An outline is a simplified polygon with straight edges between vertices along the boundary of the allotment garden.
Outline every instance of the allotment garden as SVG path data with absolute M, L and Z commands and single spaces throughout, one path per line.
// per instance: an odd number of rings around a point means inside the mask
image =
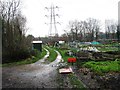
M 63 58 L 65 64 L 66 62 L 67 64 L 67 65 L 63 67 L 67 67 L 71 66 L 74 72 L 74 73 L 78 79 L 84 83 L 87 88 L 101 88 L 105 89 L 112 88 L 118 89 L 120 84 L 120 44 L 118 43 L 103 44 L 96 42 L 84 42 L 80 43 L 70 42 L 72 43 L 60 45 L 59 47 L 54 47 L 54 49 L 57 49 L 61 54 Z M 72 65 L 72 64 L 67 62 L 68 58 L 76 58 L 77 62 Z

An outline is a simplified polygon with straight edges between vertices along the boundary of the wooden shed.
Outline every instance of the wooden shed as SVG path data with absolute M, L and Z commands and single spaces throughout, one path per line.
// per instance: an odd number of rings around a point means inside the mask
M 36 49 L 40 51 L 41 53 L 42 51 L 42 41 L 32 41 L 33 49 Z

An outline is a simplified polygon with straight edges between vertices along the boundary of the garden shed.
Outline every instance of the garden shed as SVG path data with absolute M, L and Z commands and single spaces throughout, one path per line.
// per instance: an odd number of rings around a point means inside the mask
M 40 51 L 41 53 L 42 51 L 42 41 L 32 41 L 33 50 L 34 49 L 36 49 Z

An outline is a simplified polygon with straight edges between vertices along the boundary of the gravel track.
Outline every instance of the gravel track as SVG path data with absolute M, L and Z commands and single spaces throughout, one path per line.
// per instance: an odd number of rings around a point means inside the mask
M 58 69 L 57 65 L 62 59 L 62 58 L 59 52 L 57 51 L 56 51 L 58 55 L 55 61 L 51 62 L 52 63 L 46 64 L 44 63 L 49 55 L 49 51 L 46 49 L 44 49 L 48 52 L 47 53 L 44 58 L 40 60 L 35 63 L 26 65 L 22 65 L 9 67 L 3 67 L 2 70 L 2 88 L 56 88 L 60 85 L 57 84 L 57 73 L 58 75 L 57 67 Z

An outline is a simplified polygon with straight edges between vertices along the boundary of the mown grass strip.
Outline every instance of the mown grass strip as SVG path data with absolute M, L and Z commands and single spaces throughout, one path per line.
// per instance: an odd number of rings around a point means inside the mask
M 80 90 L 87 90 L 87 87 L 82 83 L 83 82 L 79 80 L 79 79 L 75 74 L 71 73 L 72 74 L 58 74 L 57 77 L 57 81 L 59 85 L 58 88 L 66 88 L 66 83 L 68 86 L 67 85 L 68 89 L 70 84 L 70 88 L 77 89 L 78 88 Z
M 70 58 L 74 56 L 70 56 L 66 55 L 67 50 L 59 49 L 60 48 L 55 48 L 61 55 L 65 63 L 66 61 L 67 63 L 68 58 Z
M 74 88 L 82 88 L 79 90 L 88 90 L 86 88 L 82 83 L 78 78 L 76 78 L 78 77 L 73 74 L 69 74 L 68 76 L 71 84 L 73 87 Z
M 30 57 L 32 58 L 27 58 L 27 59 L 16 62 L 9 63 L 3 64 L 0 65 L 0 66 L 4 67 L 11 66 L 21 65 L 30 64 L 35 62 L 43 58 L 47 53 L 45 49 L 42 49 L 44 50 L 35 57 L 35 56 Z
M 47 47 L 46 47 L 50 53 L 50 54 L 48 58 L 49 61 L 51 62 L 55 60 L 57 56 L 57 54 L 54 49 L 55 48 Z

